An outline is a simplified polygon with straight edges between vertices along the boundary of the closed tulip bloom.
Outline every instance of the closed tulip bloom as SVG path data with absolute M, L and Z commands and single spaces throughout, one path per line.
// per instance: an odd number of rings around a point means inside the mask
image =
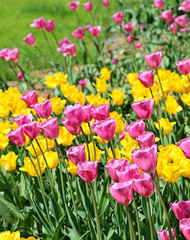
M 179 223 L 180 227 L 181 230 L 183 234 L 187 240 L 190 240 L 190 219 L 189 218 L 185 218 L 179 221 L 181 222 Z
M 112 64 L 117 65 L 119 61 L 118 58 L 116 58 L 112 60 Z
M 77 10 L 78 6 L 80 3 L 79 1 L 73 1 L 69 3 L 68 4 L 69 8 L 74 11 Z
M 82 87 L 86 87 L 87 81 L 87 79 L 83 79 L 78 82 Z
M 62 121 L 63 126 L 73 135 L 77 135 L 75 134 L 79 135 L 81 132 L 81 130 L 79 126 L 72 123 L 66 118 L 63 118 Z
M 136 23 L 134 22 L 129 22 L 129 23 L 122 26 L 122 27 L 125 31 L 129 33 L 129 34 L 134 32 L 134 27 Z
M 59 127 L 57 118 L 51 118 L 49 119 L 48 119 L 39 125 L 39 129 L 43 132 L 48 139 L 54 139 L 58 138 L 59 134 Z
M 140 81 L 143 86 L 147 88 L 149 88 L 153 86 L 154 82 L 154 71 L 152 70 L 147 70 L 149 71 L 144 71 L 137 76 L 137 77 Z
M 155 137 L 154 133 L 147 131 L 149 132 L 145 132 L 141 135 L 136 138 L 136 139 L 141 147 L 141 148 L 146 147 L 151 147 L 154 143 L 155 145 Z
M 16 145 L 19 146 L 23 146 L 25 144 L 26 140 L 24 135 L 24 131 L 23 131 L 22 127 L 18 127 L 17 129 L 16 127 L 16 130 L 8 132 L 7 137 L 8 135 L 8 139 Z
M 32 33 L 29 33 L 24 39 L 23 37 L 23 41 L 25 41 L 28 45 L 33 46 L 35 46 L 36 42 L 36 39 L 35 41 L 34 37 Z
M 138 42 L 140 43 L 136 43 L 135 46 L 137 49 L 141 49 L 143 46 L 142 42 Z
M 84 112 L 84 122 L 88 123 L 89 122 L 93 119 L 92 113 L 93 105 L 87 104 L 89 105 L 86 105 L 82 107 Z
M 122 168 L 117 172 L 119 179 L 120 182 L 126 182 L 134 179 L 134 176 L 137 174 L 139 174 L 139 169 L 137 165 L 135 164 L 137 163 L 132 163 L 127 166 L 120 167 Z
M 187 33 L 188 29 L 189 28 L 183 28 L 179 30 L 181 31 L 180 32 L 184 34 Z
M 98 163 L 97 161 L 93 162 L 91 161 L 87 161 L 85 162 L 79 162 L 77 165 L 77 173 L 82 179 L 83 180 L 88 183 L 90 183 L 96 180 L 97 178 L 97 169 Z
M 0 51 L 0 56 L 5 62 L 6 60 L 7 55 L 8 57 L 8 52 L 11 50 L 9 48 L 5 48 L 1 50 Z
M 90 27 L 89 32 L 90 32 L 92 36 L 97 37 L 100 35 L 101 28 L 100 24 L 99 26 L 96 26 Z
M 110 102 L 107 106 L 107 104 L 101 104 L 100 106 L 96 107 L 96 106 L 92 108 L 92 113 L 91 113 L 92 115 L 95 119 L 101 121 L 99 120 L 104 120 L 110 117 L 110 111 L 109 113 L 110 104 Z
M 92 123 L 91 128 L 94 132 L 102 138 L 102 140 L 106 141 L 110 141 L 114 136 L 116 127 L 116 122 L 114 118 L 107 118 L 106 120 L 102 120 L 100 121 L 96 120 Z
M 172 33 L 175 34 L 176 33 L 178 28 L 176 24 L 174 23 L 172 23 L 169 28 L 169 31 L 171 28 Z
M 161 240 L 170 240 L 169 232 L 167 230 L 163 229 L 161 231 L 157 231 L 157 233 Z M 171 229 L 173 240 L 175 239 L 176 229 Z
M 182 10 L 186 12 L 190 12 L 190 0 L 185 0 L 185 1 L 181 3 L 181 5 L 178 9 L 178 10 Z
M 132 181 L 128 181 L 130 182 L 124 182 L 114 183 L 109 186 L 109 189 L 110 193 L 114 199 L 122 205 L 125 206 L 129 205 L 132 202 L 133 198 L 133 192 Z
M 48 32 L 53 32 L 55 29 L 55 21 L 51 19 L 50 21 L 49 19 L 49 21 L 45 23 L 45 27 Z
M 170 22 L 172 17 L 172 10 L 167 10 L 162 12 L 161 13 L 161 18 L 166 22 Z
M 190 59 L 184 59 L 186 60 L 181 60 L 176 63 L 176 65 L 181 74 L 185 75 L 189 75 L 190 73 Z
M 93 7 L 92 1 L 91 3 L 90 1 L 88 2 L 83 4 L 83 5 L 86 10 L 87 11 L 91 11 Z
M 162 52 L 160 51 L 155 53 L 151 53 L 148 55 L 144 55 L 144 58 L 146 62 L 147 62 L 149 67 L 155 69 L 159 68 L 161 63 L 162 57 Z
M 133 43 L 133 41 L 135 38 L 135 36 L 133 35 L 129 35 L 131 36 L 127 36 L 128 41 L 130 42 L 128 43 Z
M 18 157 L 18 155 L 17 155 L 12 151 L 9 152 L 9 153 L 5 155 L 3 153 L 1 156 L 1 165 L 4 169 L 5 167 L 5 170 L 9 172 L 10 171 L 12 171 L 16 169 L 16 161 Z
M 138 173 L 133 176 L 133 186 L 134 190 L 142 196 L 145 197 L 150 197 L 154 192 L 155 187 L 150 175 L 150 174 L 145 173 L 141 174 Z
M 32 108 L 36 111 L 37 115 L 41 118 L 47 118 L 51 115 L 52 109 L 52 105 L 50 100 L 46 100 L 40 103 L 36 103 L 35 105 L 32 105 Z
M 138 120 L 136 121 L 131 123 L 130 125 L 126 124 L 126 129 L 129 134 L 131 138 L 135 140 L 139 135 L 142 135 L 145 130 L 145 124 L 142 120 Z
M 187 24 L 187 15 L 185 14 L 180 16 L 176 18 L 175 17 L 175 22 L 181 27 L 185 27 Z
M 151 173 L 152 172 L 156 169 L 157 163 L 157 145 L 155 144 L 150 147 L 146 147 L 141 149 L 136 149 L 131 152 L 131 156 L 139 168 L 143 171 L 147 173 Z
M 114 14 L 112 17 L 116 23 L 117 24 L 121 24 L 123 20 L 123 13 L 124 12 L 120 11 L 119 12 Z
M 151 116 L 152 115 L 152 111 L 154 103 L 154 99 L 152 97 L 151 99 L 143 100 L 138 102 L 134 102 L 132 103 L 132 107 L 135 112 L 138 116 L 140 118 L 144 120 L 148 120 Z
M 109 1 L 108 0 L 104 0 L 103 2 L 102 0 L 102 3 L 105 7 L 109 7 Z
M 181 151 L 182 150 L 184 155 L 185 155 L 186 158 L 190 159 L 190 137 L 183 139 L 179 142 L 181 143 L 176 143 L 176 144 L 180 149 L 181 147 Z
M 71 123 L 79 126 L 84 122 L 84 113 L 82 105 L 80 103 L 76 103 L 73 107 L 73 105 L 69 105 L 64 108 L 64 114 Z
M 33 20 L 33 23 L 29 26 L 31 27 L 35 27 L 40 30 L 43 30 L 45 27 L 45 21 L 44 17 L 40 17 L 40 18 Z
M 68 158 L 72 163 L 76 165 L 80 162 L 86 162 L 87 160 L 85 151 L 85 147 L 84 145 L 80 145 L 78 146 L 73 146 L 68 149 L 66 153 Z
M 36 139 L 40 134 L 38 126 L 36 122 L 32 122 L 22 125 L 23 130 L 26 135 L 30 138 L 32 139 Z
M 20 98 L 26 103 L 27 107 L 31 107 L 31 105 L 35 105 L 38 101 L 36 93 L 34 90 L 30 90 L 28 91 L 21 96 Z
M 164 5 L 164 4 L 163 0 L 154 0 L 154 4 L 151 6 L 157 7 L 155 8 L 162 9 Z
M 180 201 L 176 203 L 171 203 L 169 204 L 175 215 L 178 220 L 180 220 L 184 218 L 190 218 L 190 201 Z
M 22 72 L 19 72 L 17 75 L 18 79 L 23 80 L 24 78 L 24 76 Z
M 84 26 L 84 28 L 86 31 L 90 31 L 89 30 L 91 27 L 91 25 L 88 25 Z
M 76 37 L 78 40 L 79 38 L 79 40 L 84 38 L 84 32 L 82 27 L 79 27 L 79 28 L 72 32 L 72 35 Z
M 22 126 L 22 125 L 30 123 L 32 120 L 32 114 L 30 115 L 26 115 L 22 114 L 16 117 L 13 117 L 13 121 L 17 123 L 18 126 Z
M 64 54 L 62 55 L 67 56 L 68 55 L 72 57 L 76 56 L 76 52 L 77 54 L 76 49 L 75 43 L 71 43 L 73 44 L 69 44 L 64 48 L 63 52 Z
M 17 48 L 15 48 L 13 49 L 8 52 L 6 57 L 5 58 L 6 61 L 10 60 L 14 62 L 18 62 L 19 58 L 18 53 L 19 49 Z

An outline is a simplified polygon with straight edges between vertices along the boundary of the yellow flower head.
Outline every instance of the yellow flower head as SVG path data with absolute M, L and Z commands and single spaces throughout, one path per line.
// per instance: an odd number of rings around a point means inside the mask
M 67 168 L 68 172 L 72 174 L 73 175 L 77 175 L 77 166 L 75 165 L 68 159 L 68 161 L 66 159 L 67 164 L 68 163 L 69 167 Z
M 7 231 L 5 232 L 1 232 L 0 235 L 0 240 L 20 240 L 20 233 L 21 232 L 17 231 L 13 233 L 9 232 L 11 231 Z
M 100 106 L 101 104 L 105 104 L 109 105 L 108 104 L 110 100 L 111 99 L 107 99 L 103 98 L 98 94 L 96 94 L 96 95 L 92 93 L 90 96 L 86 96 L 87 99 L 89 104 L 93 104 L 95 106 Z
M 53 75 L 47 75 L 46 77 L 46 81 L 44 83 L 49 87 L 47 88 L 53 89 L 58 86 L 61 86 L 61 84 L 66 82 L 68 77 L 68 75 L 63 73 L 58 72 Z
M 93 144 L 91 141 L 88 145 L 90 153 L 90 161 L 94 161 L 94 153 Z M 99 150 L 99 148 L 95 146 L 96 156 L 96 160 L 99 162 L 101 155 L 104 154 L 104 151 Z M 82 145 L 85 145 L 85 153 L 86 151 L 87 161 L 88 159 L 88 153 L 85 143 Z
M 64 127 L 59 126 L 59 135 L 57 139 L 58 144 L 62 144 L 64 146 L 68 146 L 72 145 L 73 138 L 74 140 L 76 137 L 72 135 L 69 131 L 66 131 L 68 130 Z
M 94 139 L 98 139 L 97 140 L 99 144 L 103 144 L 103 141 L 99 135 L 95 136 L 93 136 Z M 105 144 L 109 143 L 107 142 L 109 141 L 104 141 Z
M 56 168 L 59 162 L 58 156 L 57 152 L 50 151 L 48 152 L 47 152 L 44 154 L 49 168 L 51 169 Z M 42 155 L 40 156 L 39 157 L 40 161 L 42 161 L 42 163 L 44 159 Z
M 174 96 L 175 95 L 170 96 L 172 95 L 168 95 L 166 101 L 166 109 L 169 114 L 175 114 L 177 112 L 182 110 L 182 108 L 180 105 L 178 108 L 177 103 L 177 101 Z
M 96 80 L 96 84 L 93 83 L 93 84 L 96 88 L 99 93 L 106 93 L 110 84 L 107 84 L 105 80 L 98 78 Z
M 181 95 L 181 100 L 188 106 L 190 106 L 190 95 L 185 93 Z
M 116 128 L 115 133 L 118 134 L 122 133 L 125 128 L 125 125 L 122 119 L 121 120 L 122 114 L 119 114 L 119 113 L 115 111 L 110 113 L 110 118 L 114 118 L 116 121 Z
M 159 121 L 161 129 L 162 131 L 162 127 L 163 128 L 166 135 L 169 135 L 171 133 L 173 126 L 177 123 L 175 122 L 170 122 L 168 118 L 167 119 L 161 118 Z M 158 123 L 156 122 L 154 122 L 155 127 L 158 129 L 159 129 Z
M 113 89 L 112 93 L 108 95 L 113 99 L 114 106 L 115 105 L 122 105 L 124 100 L 125 96 L 123 93 L 121 88 L 117 89 Z
M 115 148 L 116 159 L 121 159 L 121 152 L 119 148 Z M 111 148 L 109 148 L 109 155 L 107 159 L 107 162 L 110 162 L 113 158 L 114 160 L 113 154 Z
M 60 115 L 62 113 L 66 103 L 66 100 L 62 100 L 62 99 L 58 97 L 54 97 L 50 99 L 52 106 L 52 110 L 55 114 Z
M 139 79 L 137 78 L 138 74 L 136 73 L 130 73 L 127 75 L 127 79 L 130 85 L 134 85 L 135 83 L 139 82 Z
M 1 157 L 1 165 L 4 169 L 5 168 L 6 171 L 12 171 L 16 169 L 16 161 L 18 157 L 18 155 L 17 155 L 12 151 L 11 151 L 6 155 L 3 154 Z
M 105 81 L 109 80 L 111 77 L 111 72 L 113 71 L 109 71 L 106 67 L 103 67 L 100 71 L 101 75 L 100 78 Z

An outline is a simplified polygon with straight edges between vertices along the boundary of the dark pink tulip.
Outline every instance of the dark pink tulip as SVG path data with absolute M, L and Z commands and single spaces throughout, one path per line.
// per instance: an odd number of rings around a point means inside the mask
M 19 72 L 17 75 L 18 79 L 23 80 L 24 78 L 24 76 L 22 72 Z
M 190 201 L 180 201 L 176 203 L 171 203 L 169 204 L 175 215 L 178 220 L 180 220 L 184 218 L 190 218 Z
M 67 45 L 63 51 L 65 57 L 66 56 L 68 55 L 72 57 L 76 56 L 76 52 L 77 54 L 76 50 L 75 43 L 73 43 L 68 45 Z
M 109 1 L 108 0 L 104 0 L 103 2 L 102 0 L 102 3 L 105 7 L 109 7 Z
M 48 139 L 56 139 L 59 135 L 59 127 L 57 118 L 50 118 L 48 119 L 39 125 L 39 129 L 43 132 Z
M 131 36 L 127 36 L 128 41 L 130 42 L 128 43 L 133 43 L 133 41 L 135 38 L 135 36 L 133 35 L 129 35 Z
M 174 35 L 177 31 L 178 27 L 175 23 L 174 23 L 172 23 L 169 28 L 169 30 L 171 30 Z
M 143 30 L 145 30 L 145 26 L 144 25 L 140 25 L 140 29 Z
M 134 176 L 137 174 L 139 174 L 139 170 L 138 166 L 134 163 L 132 163 L 127 166 L 120 167 L 122 168 L 118 171 L 117 172 L 119 179 L 120 182 L 126 182 L 134 179 Z
M 150 147 L 146 147 L 141 149 L 136 149 L 131 152 L 131 156 L 139 168 L 143 171 L 147 173 L 151 173 L 152 172 L 156 169 L 157 163 L 157 145 L 155 144 Z
M 82 105 L 80 103 L 76 103 L 73 107 L 73 105 L 69 105 L 64 108 L 64 114 L 71 123 L 76 125 L 79 126 L 84 122 L 84 113 L 85 115 Z
M 81 108 L 83 108 L 84 116 L 84 122 L 88 123 L 89 122 L 93 119 L 92 113 L 93 105 L 87 104 L 89 105 L 85 105 Z
M 138 120 L 136 121 L 131 123 L 130 125 L 126 124 L 126 129 L 129 134 L 131 138 L 135 140 L 139 135 L 142 135 L 145 130 L 145 124 L 142 120 Z
M 66 45 L 70 44 L 71 40 L 70 38 L 66 38 L 62 39 L 59 43 L 60 48 L 62 45 Z
M 120 181 L 118 173 L 123 167 L 127 167 L 129 164 L 129 162 L 127 160 L 123 159 L 114 159 L 110 161 L 111 162 L 106 163 L 105 167 L 113 181 L 115 182 L 119 182 Z
M 186 12 L 190 12 L 190 0 L 187 0 L 181 3 L 181 7 L 178 8 L 178 10 L 182 10 Z
M 164 5 L 164 4 L 163 0 L 154 0 L 154 4 L 151 6 L 157 7 L 155 8 L 162 9 Z
M 9 48 L 5 48 L 1 50 L 0 51 L 0 56 L 5 62 L 6 60 L 7 55 L 8 57 L 8 52 L 11 50 Z
M 41 17 L 32 21 L 34 22 L 31 24 L 30 23 L 30 27 L 35 27 L 40 30 L 43 30 L 45 27 L 45 21 L 44 17 Z
M 84 32 L 82 27 L 79 27 L 79 28 L 72 32 L 72 35 L 76 37 L 78 40 L 79 38 L 79 40 L 84 38 Z
M 22 126 L 22 125 L 30 123 L 32 120 L 32 114 L 27 116 L 27 115 L 22 114 L 16 117 L 13 117 L 13 121 L 17 123 L 18 126 Z
M 121 24 L 123 20 L 123 13 L 124 12 L 120 11 L 118 12 L 113 15 L 112 16 L 112 17 L 116 23 L 117 24 Z
M 188 29 L 189 28 L 183 28 L 179 30 L 181 31 L 180 32 L 184 34 L 187 33 Z
M 29 90 L 20 97 L 27 105 L 27 107 L 31 107 L 31 105 L 35 105 L 38 101 L 36 93 L 34 90 Z
M 135 112 L 138 116 L 140 118 L 144 120 L 148 120 L 151 116 L 152 115 L 152 111 L 154 103 L 154 99 L 152 97 L 151 99 L 143 100 L 138 102 L 134 102 L 132 103 L 132 107 Z
M 154 82 L 154 71 L 152 70 L 147 70 L 149 71 L 144 71 L 137 76 L 137 77 L 140 81 L 143 86 L 147 88 L 149 88 L 153 86 Z
M 129 34 L 134 32 L 134 27 L 136 23 L 134 22 L 129 22 L 129 23 L 122 26 L 123 29 L 129 33 Z
M 86 87 L 87 81 L 87 79 L 83 79 L 78 82 L 82 87 Z
M 118 58 L 116 58 L 112 60 L 112 64 L 117 65 L 119 61 Z
M 85 147 L 84 145 L 81 145 L 77 146 L 73 146 L 68 149 L 66 153 L 68 158 L 70 159 L 72 163 L 76 165 L 80 162 L 86 162 L 87 160 L 85 151 Z
M 126 130 L 125 130 L 120 134 L 119 135 L 119 139 L 120 141 L 124 139 L 126 134 Z
M 109 189 L 110 193 L 114 199 L 122 205 L 124 206 L 128 205 L 132 202 L 133 198 L 133 194 L 132 181 L 128 181 L 130 182 L 124 182 L 114 183 L 109 186 Z
M 93 7 L 92 1 L 91 3 L 90 1 L 88 2 L 83 4 L 83 5 L 86 10 L 87 11 L 91 11 Z
M 185 14 L 180 16 L 176 18 L 175 17 L 175 22 L 181 27 L 185 27 L 187 24 L 187 15 Z
M 181 73 L 181 74 L 185 75 L 189 75 L 190 73 L 190 59 L 187 59 L 183 60 L 181 62 L 181 60 L 176 63 L 176 65 L 178 69 Z
M 110 111 L 109 113 L 110 106 L 110 102 L 107 106 L 107 104 L 102 104 L 99 106 L 94 106 L 92 109 L 92 113 L 91 113 L 92 115 L 95 119 L 101 121 L 99 120 L 104 120 L 110 117 Z
M 143 45 L 142 46 L 142 42 L 139 42 L 135 44 L 135 46 L 137 49 L 141 49 Z
M 6 61 L 10 60 L 14 62 L 17 62 L 19 59 L 18 53 L 19 49 L 17 48 L 15 48 L 13 49 L 8 52 L 6 57 L 5 58 Z
M 190 218 L 185 218 L 179 221 L 181 222 L 179 223 L 180 227 L 181 230 L 183 234 L 187 240 L 190 240 Z
M 155 53 L 151 53 L 148 55 L 144 55 L 144 58 L 145 60 L 148 64 L 150 68 L 156 69 L 160 67 L 161 62 L 162 58 L 162 52 L 160 51 Z
M 36 139 L 40 134 L 38 126 L 36 122 L 32 122 L 22 125 L 23 130 L 26 135 L 30 138 L 32 139 Z
M 176 144 L 180 149 L 181 147 L 181 151 L 182 150 L 184 155 L 185 155 L 186 158 L 190 159 L 190 137 L 183 139 L 179 142 L 181 143 L 176 143 Z
M 141 148 L 146 147 L 151 147 L 154 143 L 155 145 L 155 135 L 151 132 L 144 132 L 144 133 L 136 138 L 136 139 L 141 147 Z
M 108 54 L 112 54 L 113 50 L 112 52 L 112 49 L 110 49 L 106 52 L 108 52 Z
M 161 12 L 161 18 L 166 22 L 170 22 L 172 17 L 172 10 L 170 10 L 172 9 Z
M 73 1 L 69 3 L 68 4 L 69 8 L 74 11 L 77 10 L 78 6 L 80 3 L 79 1 Z
M 150 175 L 150 174 L 145 173 L 141 174 L 138 173 L 133 176 L 133 186 L 134 190 L 142 196 L 144 197 L 148 197 L 152 195 L 154 192 L 155 187 Z
M 67 118 L 63 118 L 62 121 L 62 123 L 64 126 L 72 135 L 77 135 L 75 134 L 79 135 L 81 132 L 81 131 L 80 127 L 70 122 Z
M 53 32 L 55 29 L 55 21 L 51 19 L 50 21 L 49 19 L 49 21 L 45 23 L 45 27 L 48 32 Z
M 115 119 L 111 118 L 107 118 L 106 120 L 102 120 L 100 121 L 96 120 L 92 123 L 91 128 L 94 132 L 102 138 L 102 140 L 106 141 L 110 141 L 114 136 L 116 127 L 116 123 Z
M 98 163 L 97 161 L 93 162 L 91 161 L 88 161 L 84 162 L 79 162 L 77 165 L 77 172 L 80 178 L 81 177 L 85 182 L 90 183 L 96 180 L 97 178 L 97 169 Z
M 161 231 L 157 231 L 157 233 L 161 240 L 170 240 L 169 232 L 167 230 L 163 229 Z M 175 239 L 176 229 L 171 229 L 173 240 Z
M 22 146 L 25 144 L 26 140 L 24 135 L 24 131 L 23 131 L 22 127 L 18 127 L 17 129 L 16 127 L 16 130 L 8 132 L 7 137 L 8 135 L 8 139 L 16 145 L 21 147 Z
M 99 26 L 90 27 L 89 32 L 90 32 L 92 36 L 97 37 L 100 35 L 101 28 L 100 24 Z
M 25 41 L 28 45 L 33 46 L 35 46 L 36 42 L 36 39 L 35 41 L 34 37 L 32 33 L 29 33 L 24 39 L 23 37 L 23 41 Z
M 84 28 L 86 31 L 90 31 L 89 30 L 91 27 L 91 25 L 88 25 L 84 26 Z
M 37 103 L 31 106 L 36 112 L 39 117 L 42 118 L 47 118 L 51 115 L 52 109 L 52 105 L 50 100 L 46 100 L 40 103 Z

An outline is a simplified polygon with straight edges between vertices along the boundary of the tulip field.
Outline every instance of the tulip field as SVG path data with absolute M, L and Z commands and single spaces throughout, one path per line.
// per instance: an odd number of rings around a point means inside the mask
M 14 12 L 11 17 L 11 0 L 0 3 L 0 12 L 2 16 L 2 40 L 0 44 L 0 226 L 0 240 L 159 240 L 190 240 L 190 40 L 190 0 L 130 0 L 55 1 L 47 0 L 23 2 L 19 0 Z M 1 13 L 2 5 L 6 11 Z M 9 27 L 10 22 L 14 27 Z

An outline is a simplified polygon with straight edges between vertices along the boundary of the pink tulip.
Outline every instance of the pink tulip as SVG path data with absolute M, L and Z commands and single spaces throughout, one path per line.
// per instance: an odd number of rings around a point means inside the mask
M 95 27 L 90 27 L 89 32 L 90 32 L 92 36 L 97 37 L 100 35 L 101 27 L 102 26 L 93 26 Z
M 82 105 L 80 103 L 76 103 L 73 107 L 73 105 L 69 105 L 64 108 L 64 114 L 71 123 L 76 125 L 79 126 L 84 122 L 84 113 Z
M 6 57 L 5 58 L 6 61 L 10 60 L 14 62 L 17 62 L 19 59 L 18 53 L 19 49 L 17 48 L 15 48 L 13 49 L 8 52 Z
M 91 113 L 92 115 L 95 119 L 101 121 L 99 120 L 104 120 L 110 117 L 110 111 L 109 113 L 110 104 L 110 102 L 107 106 L 107 104 L 102 104 L 99 106 L 94 106 L 92 109 L 92 113 Z
M 123 29 L 129 33 L 129 34 L 134 32 L 134 27 L 136 23 L 134 22 L 129 22 L 129 23 L 122 26 Z
M 135 38 L 135 36 L 133 35 L 129 35 L 131 36 L 127 36 L 128 41 L 130 42 L 128 43 L 133 43 L 133 41 Z
M 142 135 L 145 130 L 145 124 L 142 120 L 138 120 L 136 121 L 131 123 L 130 125 L 126 124 L 126 129 L 129 134 L 131 138 L 135 140 L 139 135 Z
M 116 58 L 112 60 L 112 64 L 117 65 L 119 61 L 118 58 Z
M 17 129 L 16 127 L 16 130 L 8 132 L 7 137 L 8 135 L 8 139 L 16 145 L 21 147 L 22 146 L 25 144 L 26 140 L 24 134 L 23 128 L 22 127 L 18 127 Z
M 49 21 L 45 23 L 45 27 L 48 32 L 53 32 L 55 29 L 55 21 L 51 19 L 50 21 L 49 19 Z
M 97 169 L 98 163 L 97 161 L 93 162 L 91 161 L 88 161 L 84 162 L 79 162 L 77 165 L 77 172 L 80 178 L 81 177 L 85 182 L 90 183 L 96 180 L 97 178 Z
M 48 119 L 39 125 L 39 129 L 43 132 L 48 139 L 56 139 L 59 135 L 59 127 L 57 118 L 52 118 Z
M 154 0 L 154 4 L 151 6 L 157 7 L 155 8 L 162 9 L 164 5 L 164 4 L 163 0 Z
M 67 45 L 63 51 L 65 57 L 66 56 L 68 55 L 72 57 L 76 56 L 76 52 L 77 54 L 76 50 L 75 43 L 73 43 L 68 45 Z
M 140 118 L 144 120 L 148 120 L 151 116 L 152 115 L 152 111 L 154 103 L 154 99 L 152 97 L 151 99 L 143 100 L 138 102 L 134 102 L 132 103 L 132 107 L 135 112 L 138 116 Z
M 59 52 L 64 52 L 66 47 L 70 44 L 71 39 L 69 38 L 65 38 L 61 40 L 58 45 L 60 46 L 57 48 L 58 53 Z
M 36 44 L 36 39 L 35 41 L 34 37 L 32 33 L 29 33 L 24 39 L 23 37 L 23 41 L 25 41 L 28 45 L 33 46 L 37 45 Z
M 157 233 L 161 240 L 170 240 L 169 232 L 167 230 L 163 229 L 161 231 L 157 231 Z M 175 239 L 176 229 L 171 229 L 173 240 Z
M 38 101 L 36 93 L 34 90 L 30 90 L 28 91 L 21 96 L 20 98 L 26 103 L 27 107 L 29 107 L 30 109 L 31 105 L 35 105 Z
M 145 26 L 144 25 L 140 25 L 140 29 L 143 30 L 145 30 Z
M 135 191 L 139 194 L 144 197 L 150 197 L 154 192 L 155 187 L 150 175 L 150 174 L 145 173 L 141 174 L 138 173 L 133 176 L 133 187 Z
M 154 143 L 155 145 L 155 135 L 151 132 L 144 132 L 144 133 L 136 138 L 136 139 L 141 147 L 141 148 L 146 147 L 151 147 Z
M 108 0 L 104 0 L 103 2 L 102 0 L 102 3 L 105 7 L 109 7 L 109 1 Z
M 69 8 L 74 11 L 77 10 L 78 6 L 80 3 L 79 1 L 73 1 L 69 3 L 68 4 Z
M 45 21 L 44 17 L 41 17 L 32 21 L 34 22 L 31 24 L 30 23 L 30 27 L 35 27 L 40 30 L 43 30 L 45 27 Z
M 142 46 L 142 42 L 138 42 L 140 43 L 136 43 L 135 46 L 137 49 L 141 49 L 143 45 Z
M 86 105 L 82 107 L 84 112 L 84 122 L 88 123 L 89 122 L 93 119 L 92 113 L 93 105 L 87 104 L 89 105 Z
M 76 37 L 78 40 L 79 38 L 79 40 L 84 38 L 84 32 L 82 27 L 79 27 L 79 28 L 72 32 L 72 35 Z
M 178 26 L 174 23 L 172 23 L 169 28 L 169 31 L 171 28 L 172 33 L 175 34 L 177 32 Z
M 172 17 L 172 10 L 170 10 L 172 9 L 161 12 L 161 18 L 166 22 L 170 22 Z
M 122 205 L 124 206 L 128 205 L 132 202 L 133 198 L 133 194 L 132 181 L 128 181 L 130 182 L 124 182 L 114 183 L 109 186 L 109 189 L 110 193 L 114 199 Z
M 16 122 L 19 127 L 25 124 L 29 124 L 32 120 L 32 114 L 30 115 L 26 115 L 22 114 L 16 117 L 13 117 L 13 121 Z
M 186 158 L 190 159 L 190 137 L 183 139 L 179 142 L 181 143 L 176 143 L 176 144 L 180 149 L 181 147 L 181 151 L 182 150 L 184 155 L 185 155 Z
M 187 240 L 190 240 L 190 219 L 189 218 L 185 218 L 181 220 L 180 221 L 180 228 L 183 234 Z
M 42 118 L 47 118 L 51 115 L 52 109 L 52 105 L 50 100 L 46 100 L 40 103 L 37 103 L 31 106 L 36 112 L 39 117 Z
M 83 5 L 86 10 L 87 11 L 91 11 L 93 7 L 92 1 L 91 3 L 90 1 L 88 2 L 83 4 Z
M 134 163 L 129 164 L 128 166 L 124 166 L 117 172 L 119 179 L 120 182 L 127 182 L 134 179 L 134 176 L 137 174 L 139 174 L 139 170 L 138 166 Z
M 150 147 L 146 147 L 141 149 L 136 149 L 131 152 L 131 156 L 139 168 L 143 171 L 147 173 L 151 173 L 152 172 L 156 169 L 157 163 L 157 145 L 155 144 Z
M 22 72 L 19 72 L 17 75 L 18 79 L 23 80 L 24 78 L 24 76 Z
M 184 218 L 190 218 L 190 201 L 180 201 L 176 203 L 171 203 L 169 204 L 175 215 L 178 220 L 180 220 Z
M 175 17 L 175 22 L 181 27 L 185 27 L 187 24 L 187 15 L 185 14 L 180 16 L 176 18 Z
M 68 149 L 66 153 L 68 158 L 69 159 L 70 159 L 72 163 L 76 165 L 80 162 L 86 162 L 87 160 L 86 154 L 85 151 L 85 147 L 84 145 L 81 145 L 77 146 L 73 146 Z
M 189 75 L 190 73 L 190 59 L 187 59 L 183 60 L 181 62 L 181 60 L 176 63 L 176 65 L 178 69 L 181 73 L 181 74 L 185 75 Z
M 161 62 L 162 58 L 162 52 L 160 51 L 155 53 L 151 53 L 148 55 L 144 55 L 144 58 L 145 60 L 148 64 L 150 68 L 156 69 L 160 67 Z
M 106 52 L 108 52 L 108 54 L 112 54 L 113 50 L 112 52 L 112 49 L 110 49 Z
M 190 12 L 190 0 L 187 0 L 181 3 L 181 7 L 178 8 L 178 10 L 182 10 L 186 12 Z
M 147 70 L 149 71 L 144 71 L 137 76 L 137 77 L 140 81 L 143 86 L 147 88 L 151 88 L 153 86 L 154 82 L 154 71 L 152 70 Z
M 183 28 L 179 30 L 181 31 L 180 32 L 184 34 L 187 33 L 188 29 L 189 28 Z
M 36 122 L 32 122 L 22 125 L 23 130 L 26 135 L 30 138 L 32 139 L 36 139 L 40 134 L 38 126 Z
M 86 87 L 87 81 L 87 79 L 83 79 L 78 82 L 82 87 Z
M 6 61 L 6 57 L 7 57 L 10 50 L 9 48 L 5 48 L 1 50 L 0 51 L 0 57 L 5 61 Z
M 126 130 L 125 130 L 120 134 L 119 135 L 119 139 L 120 141 L 124 139 L 126 134 Z
M 116 123 L 115 119 L 111 118 L 107 118 L 106 120 L 102 120 L 100 121 L 96 120 L 92 123 L 91 128 L 91 129 L 105 141 L 110 141 L 114 136 L 116 127 Z
M 62 123 L 64 126 L 72 135 L 77 135 L 75 134 L 79 135 L 81 132 L 81 131 L 80 127 L 70 122 L 67 118 L 63 118 L 62 121 Z
M 120 11 L 118 12 L 113 15 L 112 16 L 112 17 L 116 23 L 117 24 L 121 24 L 123 20 L 123 13 L 124 12 Z
M 90 31 L 89 30 L 91 27 L 91 25 L 88 25 L 84 26 L 84 28 L 86 31 Z

